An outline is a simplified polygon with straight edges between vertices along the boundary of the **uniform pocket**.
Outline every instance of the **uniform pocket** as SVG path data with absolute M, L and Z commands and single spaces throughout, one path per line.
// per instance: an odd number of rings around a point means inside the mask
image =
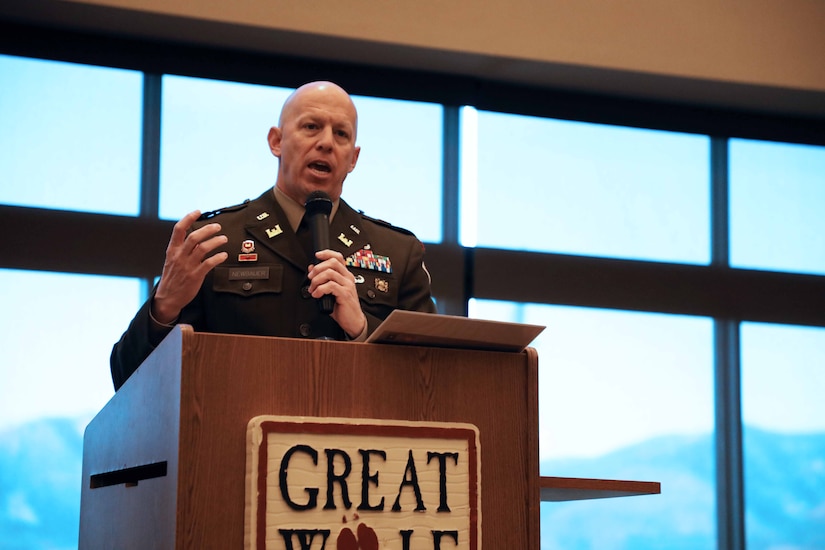
M 218 266 L 214 269 L 213 286 L 213 291 L 217 293 L 229 293 L 242 296 L 252 296 L 267 293 L 282 293 L 283 279 L 283 265 L 257 265 L 251 267 L 241 266 Z
M 396 307 L 398 300 L 398 285 L 396 280 L 393 276 L 386 273 L 367 270 L 351 270 L 356 277 L 356 288 L 362 304 L 380 307 Z

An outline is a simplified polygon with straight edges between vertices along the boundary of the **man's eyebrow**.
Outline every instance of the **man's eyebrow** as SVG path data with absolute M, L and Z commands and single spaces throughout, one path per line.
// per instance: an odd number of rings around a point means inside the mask
M 327 123 L 336 128 L 345 128 L 353 132 L 356 126 L 351 120 L 336 120 L 310 112 L 304 112 L 295 117 L 295 121 L 299 123 L 308 122 L 322 122 Z

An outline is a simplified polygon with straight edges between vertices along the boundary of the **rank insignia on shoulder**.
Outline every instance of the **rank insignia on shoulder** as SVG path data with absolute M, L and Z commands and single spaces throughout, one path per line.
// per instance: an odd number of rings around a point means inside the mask
M 363 220 L 366 220 L 376 224 L 393 230 L 407 235 L 414 235 L 412 232 L 406 229 L 395 226 L 390 223 L 386 221 L 368 216 L 363 211 L 359 211 L 359 214 Z
M 220 209 L 204 213 L 198 218 L 198 222 L 199 221 L 207 220 L 224 213 L 237 211 L 246 208 L 251 199 L 247 199 L 242 203 L 237 205 L 220 208 Z

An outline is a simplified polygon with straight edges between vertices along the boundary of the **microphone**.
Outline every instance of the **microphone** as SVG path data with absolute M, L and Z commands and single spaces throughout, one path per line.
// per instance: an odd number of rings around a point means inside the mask
M 305 215 L 312 235 L 313 247 L 314 252 L 330 248 L 329 227 L 329 218 L 332 208 L 332 202 L 328 195 L 322 191 L 314 191 L 308 195 L 305 204 L 306 211 Z M 335 298 L 332 294 L 327 294 L 318 299 L 317 303 L 321 313 L 330 314 L 333 310 L 335 302 Z M 317 264 L 318 260 L 313 257 L 313 264 Z

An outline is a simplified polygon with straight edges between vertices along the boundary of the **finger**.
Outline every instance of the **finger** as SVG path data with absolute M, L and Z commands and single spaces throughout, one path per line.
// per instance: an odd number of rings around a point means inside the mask
M 178 247 L 183 244 L 187 236 L 187 232 L 194 222 L 200 217 L 201 213 L 198 209 L 189 213 L 182 218 L 174 225 L 169 244 L 170 247 Z
M 350 296 L 357 296 L 357 292 L 355 287 L 354 276 L 348 271 L 342 274 L 334 270 L 326 270 L 316 274 L 310 278 L 309 292 L 316 298 L 324 294 L 333 294 L 337 297 Z
M 200 246 L 202 248 L 204 242 L 210 239 L 222 230 L 219 223 L 211 223 L 191 232 L 186 238 L 185 244 L 187 248 L 186 252 L 191 254 L 194 250 Z
M 210 238 L 199 243 L 192 249 L 191 254 L 192 258 L 200 262 L 204 261 L 204 260 L 209 253 L 228 242 L 228 238 L 224 235 L 217 235 L 217 236 Z
M 308 276 L 310 283 L 310 292 L 321 286 L 331 283 L 348 290 L 354 290 L 354 277 L 345 269 L 341 270 L 333 265 L 318 264 L 312 267 Z
M 316 252 L 316 258 L 317 258 L 323 261 L 334 259 L 338 261 L 343 265 L 345 265 L 343 255 L 339 252 L 328 249 L 324 249 Z
M 229 256 L 227 252 L 220 252 L 210 257 L 205 259 L 200 265 L 200 270 L 203 274 L 207 273 L 215 267 L 220 264 L 227 260 Z
M 321 285 L 317 286 L 314 290 L 310 290 L 310 295 L 314 298 L 319 299 L 324 296 L 331 295 L 335 297 L 336 303 L 340 303 L 343 297 L 347 296 L 347 293 L 342 286 L 330 281 L 329 281 Z
M 326 271 L 332 271 L 339 274 L 345 278 L 353 278 L 343 261 L 343 260 L 339 253 L 338 258 L 333 257 L 326 259 L 317 264 L 309 266 L 309 278 L 311 279 Z

